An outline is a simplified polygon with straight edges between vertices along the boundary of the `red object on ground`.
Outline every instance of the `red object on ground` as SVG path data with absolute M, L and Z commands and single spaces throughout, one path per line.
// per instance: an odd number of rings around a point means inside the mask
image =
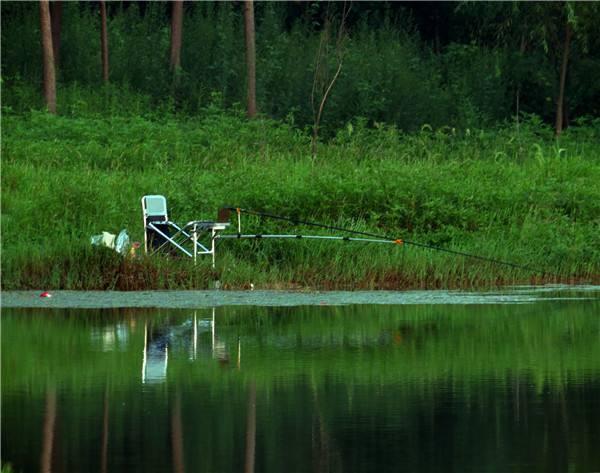
M 49 298 L 53 296 L 48 292 L 45 291 L 40 294 L 40 297 L 45 298 Z

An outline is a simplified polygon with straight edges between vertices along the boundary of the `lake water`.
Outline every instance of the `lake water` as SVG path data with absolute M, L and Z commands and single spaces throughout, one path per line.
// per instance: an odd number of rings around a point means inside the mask
M 221 292 L 133 293 L 56 293 L 52 299 L 40 299 L 38 291 L 2 294 L 2 465 L 11 464 L 14 472 L 46 471 L 65 472 L 302 472 L 321 471 L 592 472 L 600 470 L 600 287 L 523 288 L 489 293 L 429 292 L 387 293 L 236 293 Z

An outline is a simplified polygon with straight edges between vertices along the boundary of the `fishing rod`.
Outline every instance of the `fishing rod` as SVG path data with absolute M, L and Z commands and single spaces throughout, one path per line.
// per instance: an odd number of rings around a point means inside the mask
M 344 236 L 311 235 L 293 234 L 243 234 L 240 233 L 236 234 L 219 234 L 218 239 L 294 239 L 310 239 L 331 240 L 335 240 L 370 243 L 393 243 L 397 244 L 399 242 L 385 239 L 361 238 L 356 238 Z
M 558 275 L 541 269 L 506 261 L 428 244 L 375 233 L 356 230 L 283 216 L 273 214 L 269 213 L 236 207 L 225 207 L 219 211 L 219 221 L 224 221 L 229 219 L 231 211 L 236 211 L 238 219 L 238 233 L 234 235 L 225 235 L 221 234 L 218 238 L 305 238 L 371 242 L 382 243 L 394 243 L 400 245 L 405 244 L 473 259 L 533 272 L 543 275 L 549 274 L 558 277 Z M 263 218 L 267 218 L 289 222 L 295 225 L 304 225 L 357 235 L 370 238 L 331 237 L 300 235 L 263 235 L 259 234 L 247 235 L 241 235 L 241 220 L 240 218 L 242 213 L 257 216 Z

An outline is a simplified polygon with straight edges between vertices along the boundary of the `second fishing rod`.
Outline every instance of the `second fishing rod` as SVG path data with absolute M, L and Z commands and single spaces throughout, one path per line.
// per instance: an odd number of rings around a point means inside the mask
M 240 218 L 241 214 L 253 215 L 258 217 L 284 221 L 297 225 L 304 225 L 314 227 L 350 234 L 368 237 L 368 239 L 351 239 L 348 237 L 331 237 L 328 239 L 336 239 L 350 241 L 371 241 L 377 243 L 395 243 L 401 245 L 408 245 L 468 258 L 527 271 L 543 275 L 550 275 L 556 277 L 560 277 L 556 274 L 546 270 L 512 262 L 451 249 L 398 237 L 370 232 L 355 230 L 327 224 L 311 221 L 278 215 L 270 213 L 237 207 L 226 207 L 221 210 L 227 213 L 232 211 L 236 212 L 238 219 L 238 234 L 241 238 L 241 222 Z M 290 235 L 266 235 L 257 234 L 253 235 L 245 235 L 244 238 L 290 238 L 294 237 L 299 238 L 314 238 L 314 236 Z M 220 217 L 226 217 L 225 213 Z

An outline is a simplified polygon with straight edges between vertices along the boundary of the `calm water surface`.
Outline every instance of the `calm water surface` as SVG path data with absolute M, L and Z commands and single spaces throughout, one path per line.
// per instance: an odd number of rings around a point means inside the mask
M 591 289 L 574 292 L 515 289 L 498 300 L 498 294 L 480 295 L 476 303 L 462 295 L 440 301 L 438 294 L 408 305 L 326 305 L 334 296 L 316 296 L 313 305 L 271 306 L 220 305 L 214 308 L 19 308 L 4 304 L 2 316 L 2 465 L 10 463 L 15 472 L 44 471 L 67 472 L 233 472 L 390 471 L 600 472 L 600 292 Z

